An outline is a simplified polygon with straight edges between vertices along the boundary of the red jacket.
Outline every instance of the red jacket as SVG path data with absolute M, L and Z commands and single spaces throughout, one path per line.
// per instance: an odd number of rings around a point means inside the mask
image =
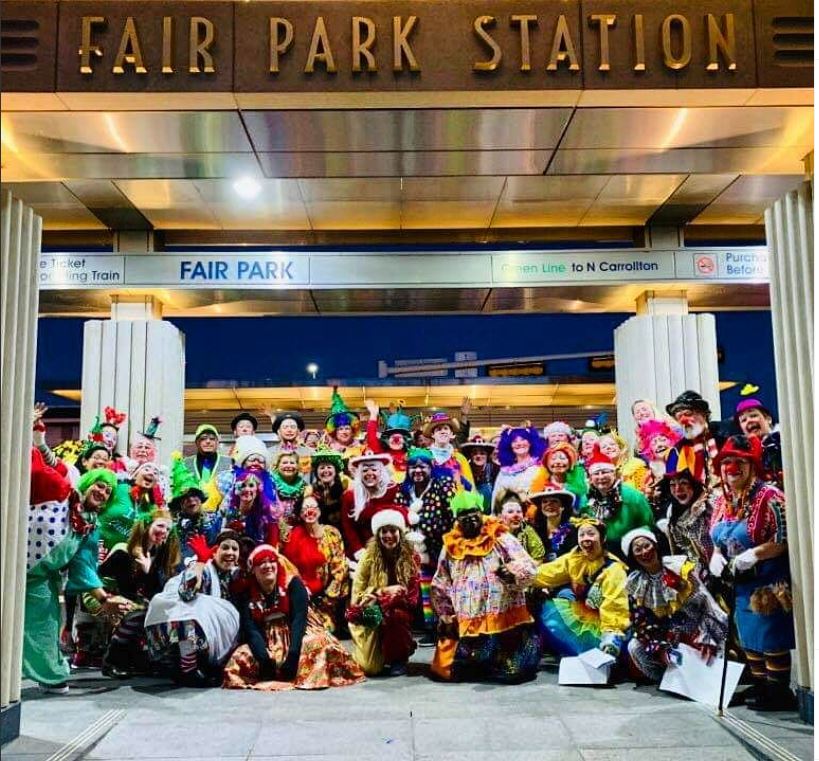
M 364 548 L 372 536 L 371 521 L 374 515 L 384 509 L 396 509 L 404 515 L 405 521 L 407 516 L 406 509 L 396 504 L 398 485 L 392 484 L 387 489 L 383 496 L 369 499 L 357 519 L 353 519 L 354 499 L 352 488 L 347 490 L 342 497 L 341 508 L 341 530 L 345 545 L 345 552 L 349 558 L 354 559 L 355 553 Z

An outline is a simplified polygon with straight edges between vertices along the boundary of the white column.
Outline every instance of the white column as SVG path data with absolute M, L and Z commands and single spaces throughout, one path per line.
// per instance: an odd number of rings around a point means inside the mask
M 0 623 L 2 630 L 0 641 L 0 722 L 3 740 L 15 738 L 19 732 L 19 709 L 22 655 L 22 635 L 24 614 L 27 529 L 27 511 L 30 489 L 31 414 L 33 405 L 38 303 L 37 270 L 40 255 L 42 219 L 8 193 L 4 193 L 2 203 L 0 258 L 3 265 L 0 269 L 0 366 L 3 380 L 0 393 L 0 542 L 2 561 L 0 576 Z
M 629 319 L 615 330 L 614 337 L 617 414 L 621 434 L 633 445 L 633 427 L 630 407 L 636 399 L 647 399 L 655 402 L 661 410 L 679 394 L 688 389 L 698 391 L 709 402 L 714 420 L 721 417 L 715 320 L 712 314 L 689 314 L 684 293 L 658 295 L 648 291 L 637 300 L 638 315 Z
M 143 430 L 153 416 L 161 416 L 159 455 L 161 462 L 167 463 L 173 450 L 181 450 L 184 420 L 185 359 L 184 336 L 175 326 L 161 319 L 161 304 L 152 297 L 113 297 L 112 302 L 112 319 L 107 321 L 94 320 L 86 322 L 84 332 L 81 417 L 82 432 L 89 430 L 97 414 L 101 414 L 106 405 L 128 413 L 128 419 L 120 431 L 120 452 L 126 455 L 129 442 L 134 432 Z
M 771 302 L 778 400 L 782 438 L 784 479 L 787 505 L 788 539 L 793 591 L 796 640 L 795 676 L 800 695 L 800 709 L 804 717 L 807 712 L 806 700 L 814 687 L 813 641 L 814 633 L 813 505 L 815 501 L 814 477 L 813 332 L 814 309 L 813 296 L 813 210 L 811 185 L 806 181 L 798 190 L 790 192 L 765 212 L 765 224 L 771 263 Z

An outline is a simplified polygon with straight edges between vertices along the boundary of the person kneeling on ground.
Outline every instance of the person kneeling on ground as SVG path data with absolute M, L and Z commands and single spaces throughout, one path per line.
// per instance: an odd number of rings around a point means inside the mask
M 294 566 L 270 545 L 261 544 L 249 554 L 248 564 L 251 575 L 239 606 L 242 636 L 246 642 L 235 651 L 225 667 L 223 687 L 229 689 L 252 689 L 264 691 L 276 691 L 292 689 L 317 689 L 355 684 L 365 679 L 362 671 L 340 643 L 324 627 L 317 613 L 308 607 L 308 593 Z
M 227 529 L 217 536 L 214 547 L 209 547 L 204 536 L 193 538 L 190 543 L 197 556 L 188 562 L 184 571 L 168 581 L 163 591 L 151 599 L 145 620 L 148 649 L 152 661 L 159 663 L 181 684 L 192 687 L 218 686 L 221 681 L 221 665 L 237 644 L 239 629 L 239 614 L 230 601 L 230 587 L 237 574 L 240 551 L 240 534 Z
M 546 600 L 542 607 L 538 624 L 545 648 L 561 656 L 574 656 L 597 647 L 615 657 L 619 656 L 630 623 L 628 601 L 625 588 L 626 570 L 618 558 L 604 550 L 606 535 L 605 524 L 592 517 L 571 518 L 577 529 L 577 546 L 569 552 L 539 567 L 532 586 L 552 592 L 559 591 L 556 597 Z
M 654 682 L 660 682 L 666 666 L 673 660 L 675 648 L 682 643 L 699 650 L 705 660 L 710 662 L 721 648 L 727 635 L 728 618 L 699 579 L 696 563 L 684 555 L 660 556 L 656 535 L 648 529 L 640 528 L 629 532 L 622 538 L 622 551 L 632 570 L 628 577 L 627 586 L 633 624 L 633 637 L 629 640 L 628 649 L 632 668 L 644 678 Z
M 507 683 L 517 683 L 535 679 L 539 658 L 539 644 L 526 603 L 525 588 L 535 574 L 536 566 L 519 541 L 514 538 L 503 523 L 482 513 L 483 501 L 479 492 L 458 492 L 450 504 L 457 524 L 444 538 L 444 546 L 432 584 L 432 602 L 441 624 L 431 673 L 442 679 L 455 681 L 474 680 L 492 680 Z
M 367 675 L 377 675 L 385 672 L 393 677 L 406 674 L 406 663 L 417 647 L 411 632 L 413 615 L 419 599 L 419 559 L 406 535 L 406 524 L 403 514 L 397 510 L 386 509 L 379 512 L 372 518 L 371 525 L 373 535 L 358 565 L 354 579 L 351 605 L 347 613 L 354 649 L 354 657 Z

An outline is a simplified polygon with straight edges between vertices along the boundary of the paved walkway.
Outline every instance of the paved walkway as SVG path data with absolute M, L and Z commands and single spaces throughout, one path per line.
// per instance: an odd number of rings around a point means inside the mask
M 626 684 L 604 689 L 559 687 L 555 671 L 542 671 L 535 682 L 519 686 L 434 684 L 425 677 L 425 666 L 415 662 L 406 678 L 374 679 L 357 686 L 317 692 L 260 693 L 240 691 L 182 689 L 153 679 L 114 683 L 91 672 L 79 676 L 71 696 L 42 696 L 34 686 L 24 689 L 21 738 L 3 748 L 2 761 L 72 761 L 76 759 L 196 759 L 313 761 L 411 761 L 631 761 L 648 758 L 652 761 L 746 761 L 755 757 L 703 707 L 649 688 Z M 790 749 L 802 759 L 812 758 L 812 728 L 794 725 L 801 732 L 802 746 Z M 428 661 L 432 651 L 424 649 L 415 660 Z

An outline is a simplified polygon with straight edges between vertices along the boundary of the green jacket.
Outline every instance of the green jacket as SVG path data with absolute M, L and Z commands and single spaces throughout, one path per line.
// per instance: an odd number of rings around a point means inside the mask
M 606 526 L 606 546 L 614 553 L 620 556 L 620 540 L 630 530 L 644 526 L 652 530 L 655 525 L 654 517 L 648 502 L 644 495 L 632 486 L 621 482 L 615 485 L 614 490 L 618 490 L 620 497 L 620 503 L 611 517 L 607 518 L 600 514 L 610 502 L 593 487 L 589 489 L 587 504 L 581 509 L 581 514 L 601 518 Z
M 514 535 L 522 545 L 529 556 L 537 563 L 543 562 L 546 553 L 543 543 L 533 527 L 523 522 L 521 529 Z

